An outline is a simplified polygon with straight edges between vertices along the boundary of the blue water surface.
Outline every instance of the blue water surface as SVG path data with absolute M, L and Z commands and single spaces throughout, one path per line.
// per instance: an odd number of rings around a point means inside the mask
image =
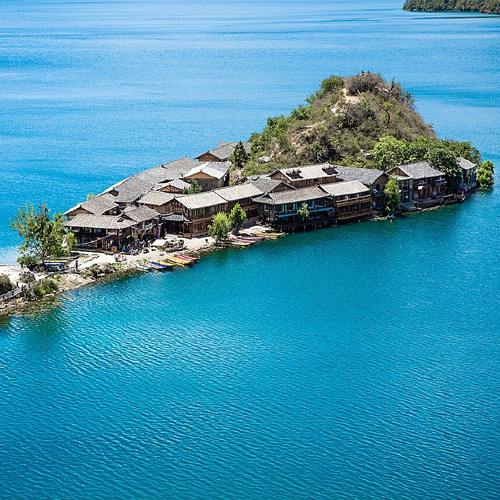
M 136 276 L 83 289 L 49 300 L 11 318 L 0 319 L 0 499 L 130 498 L 161 499 L 313 499 L 497 499 L 500 495 L 500 265 L 500 195 L 495 191 L 476 195 L 471 202 L 390 222 L 373 222 L 291 236 L 244 250 L 225 251 L 203 259 L 191 270 Z M 221 140 L 242 140 L 263 127 L 266 117 L 289 112 L 331 74 L 354 74 L 362 68 L 396 78 L 415 95 L 420 112 L 440 136 L 470 141 L 500 166 L 500 17 L 473 14 L 401 12 L 401 1 L 215 1 L 0 1 L 0 263 L 14 263 L 16 240 L 7 223 L 24 201 L 46 202 L 57 211 L 64 209 L 132 173 L 184 155 L 196 156 Z

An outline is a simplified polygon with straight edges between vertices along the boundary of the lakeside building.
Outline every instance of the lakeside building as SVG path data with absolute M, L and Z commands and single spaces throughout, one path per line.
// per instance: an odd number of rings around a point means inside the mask
M 295 189 L 294 187 L 281 180 L 272 179 L 266 175 L 258 175 L 256 176 L 252 176 L 246 179 L 246 181 L 254 185 L 263 192 L 271 193 L 276 192 Z
M 237 146 L 238 142 L 219 142 L 217 148 L 211 149 L 194 158 L 201 162 L 227 162 Z M 251 144 L 248 142 L 242 142 L 243 146 L 246 152 L 250 153 L 251 148 Z
M 79 214 L 96 215 L 115 215 L 118 213 L 119 205 L 115 202 L 115 198 L 110 194 L 101 194 L 75 206 L 63 213 L 69 220 Z
M 229 163 L 204 162 L 196 165 L 185 174 L 182 179 L 183 180 L 191 183 L 194 179 L 200 185 L 203 191 L 207 191 L 225 186 L 229 181 Z
M 252 200 L 258 204 L 258 211 L 261 219 L 265 222 L 270 223 L 273 227 L 282 231 L 286 231 L 293 230 L 298 227 L 323 226 L 328 226 L 335 223 L 335 211 L 331 199 L 326 191 L 318 186 L 311 187 L 272 193 L 266 193 Z M 307 204 L 307 209 L 310 215 L 305 220 L 300 217 L 297 212 L 302 208 L 303 204 Z
M 459 188 L 462 192 L 466 193 L 477 188 L 477 165 L 470 161 L 461 157 L 458 160 L 458 164 L 460 165 L 462 172 L 462 180 L 459 186 Z
M 432 167 L 429 162 L 424 161 L 394 167 L 388 170 L 386 174 L 395 176 L 400 189 L 401 203 L 405 207 L 413 209 L 416 201 L 423 206 L 434 203 L 445 197 L 446 191 L 446 181 L 444 173 Z
M 247 218 L 250 219 L 258 216 L 258 205 L 253 198 L 262 194 L 263 191 L 251 183 L 247 183 L 215 190 L 215 193 L 227 202 L 226 212 L 229 214 L 236 204 L 238 203 L 242 209 L 246 212 Z
M 311 187 L 320 184 L 326 184 L 340 181 L 338 180 L 336 167 L 328 163 L 324 163 L 322 164 L 276 170 L 268 175 L 272 179 L 282 181 L 292 186 L 297 189 Z
M 372 205 L 375 210 L 381 212 L 385 210 L 385 200 L 384 189 L 389 179 L 389 175 L 381 170 L 342 166 L 336 165 L 335 167 L 338 172 L 338 178 L 342 181 L 358 180 L 370 189 L 373 197 Z
M 357 220 L 369 218 L 373 215 L 373 208 L 372 206 L 373 198 L 369 187 L 368 187 L 358 180 L 352 180 L 321 186 L 321 187 L 332 199 L 335 210 L 335 216 L 337 223 L 348 221 L 355 219 Z
M 180 178 L 164 183 L 160 183 L 154 186 L 154 191 L 161 191 L 165 192 L 172 193 L 182 194 L 183 192 L 191 187 L 191 184 L 185 181 Z
M 150 191 L 137 200 L 137 203 L 140 205 L 146 206 L 157 211 L 160 214 L 170 214 L 173 210 L 173 203 L 176 196 L 172 193 L 160 191 Z

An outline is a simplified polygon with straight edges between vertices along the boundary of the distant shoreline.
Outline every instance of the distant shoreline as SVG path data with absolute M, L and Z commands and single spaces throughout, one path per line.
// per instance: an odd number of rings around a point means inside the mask
M 500 4 L 486 0 L 471 0 L 465 5 L 457 0 L 449 0 L 449 2 L 445 4 L 442 0 L 407 0 L 402 9 L 406 11 L 417 12 L 468 12 L 481 14 L 496 15 L 500 15 Z

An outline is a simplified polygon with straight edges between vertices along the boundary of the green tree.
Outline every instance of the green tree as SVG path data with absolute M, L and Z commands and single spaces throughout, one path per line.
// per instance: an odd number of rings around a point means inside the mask
M 10 280 L 9 276 L 5 274 L 0 274 L 0 295 L 6 294 L 14 288 L 14 286 Z
M 494 183 L 494 165 L 489 159 L 481 164 L 478 170 L 477 176 L 477 180 L 480 188 L 486 189 L 492 187 Z
M 32 204 L 27 203 L 25 207 L 21 207 L 14 219 L 10 221 L 10 227 L 20 235 L 22 241 L 17 250 L 21 255 L 18 259 L 19 264 L 29 267 L 33 267 L 38 264 L 45 261 L 48 257 L 59 257 L 64 255 L 63 243 L 66 233 L 64 226 L 65 219 L 62 214 L 51 214 L 45 203 L 36 209 Z
M 409 143 L 405 140 L 399 140 L 392 136 L 384 136 L 378 141 L 373 149 L 373 157 L 381 169 L 387 170 L 395 166 L 403 164 L 407 162 L 409 155 Z
M 308 209 L 308 205 L 306 203 L 302 203 L 302 204 L 301 208 L 297 210 L 297 215 L 304 221 L 309 217 L 310 213 Z
M 235 232 L 237 234 L 239 230 L 243 225 L 247 217 L 245 211 L 241 207 L 239 203 L 236 203 L 231 212 L 229 216 L 229 220 L 231 227 Z
M 231 225 L 229 220 L 227 216 L 224 212 L 219 212 L 213 217 L 212 224 L 208 226 L 208 235 L 215 239 L 217 245 L 225 241 L 231 229 Z
M 243 143 L 240 140 L 236 146 L 234 151 L 228 158 L 232 165 L 234 169 L 242 169 L 245 165 L 249 158 L 249 156 L 244 147 Z
M 398 210 L 401 204 L 401 200 L 399 190 L 399 186 L 395 177 L 391 175 L 384 189 L 384 192 L 386 204 L 386 210 L 389 212 L 394 212 Z
M 77 240 L 74 233 L 70 231 L 68 231 L 65 236 L 62 246 L 64 250 L 67 255 L 70 255 L 72 251 L 76 246 L 77 244 Z
M 197 183 L 196 179 L 192 179 L 190 187 L 183 190 L 183 194 L 196 194 L 202 192 L 202 188 L 198 182 Z
M 93 193 L 89 193 L 87 196 L 87 201 L 95 198 L 95 195 Z
M 429 149 L 426 158 L 434 168 L 444 173 L 447 181 L 447 191 L 451 193 L 458 187 L 462 179 L 462 171 L 453 152 L 439 144 Z

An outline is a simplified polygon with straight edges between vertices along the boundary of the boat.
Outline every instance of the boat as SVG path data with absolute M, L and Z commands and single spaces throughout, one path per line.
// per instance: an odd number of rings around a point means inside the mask
M 234 239 L 228 239 L 227 241 L 230 245 L 234 246 L 243 247 L 251 246 L 254 242 L 240 240 Z
M 170 269 L 175 265 L 164 261 L 151 261 L 150 264 L 153 270 L 165 270 Z
M 176 256 L 179 258 L 193 262 L 193 263 L 199 260 L 201 258 L 192 256 L 181 254 L 180 254 Z
M 152 265 L 150 264 L 143 264 L 137 263 L 136 266 L 137 269 L 143 271 L 148 271 L 153 269 Z
M 247 243 L 251 245 L 255 243 L 255 241 L 247 240 L 245 239 L 232 236 L 228 237 L 228 239 L 229 242 L 234 242 L 239 243 L 237 242 Z
M 280 233 L 270 232 L 269 233 L 265 232 L 256 232 L 255 235 L 259 237 L 263 237 L 266 239 L 276 239 L 284 235 L 284 233 Z
M 185 259 L 178 256 L 168 256 L 164 257 L 172 264 L 170 265 L 180 265 L 182 266 L 192 264 L 194 263 L 194 261 Z
M 264 241 L 266 238 L 263 236 L 259 236 L 242 235 L 242 236 L 237 238 L 247 241 L 252 241 L 257 242 Z

